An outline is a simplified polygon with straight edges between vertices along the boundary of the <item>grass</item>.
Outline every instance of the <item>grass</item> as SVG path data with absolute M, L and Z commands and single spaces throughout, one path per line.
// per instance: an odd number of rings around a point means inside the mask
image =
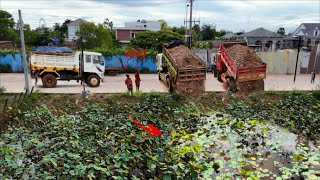
M 6 88 L 2 86 L 0 88 L 0 95 L 6 92 Z

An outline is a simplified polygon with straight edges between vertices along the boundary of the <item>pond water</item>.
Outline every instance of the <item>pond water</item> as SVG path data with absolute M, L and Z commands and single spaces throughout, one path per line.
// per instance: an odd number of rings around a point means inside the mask
M 212 166 L 198 178 L 202 179 L 284 179 L 320 179 L 320 148 L 318 142 L 312 142 L 305 138 L 292 133 L 287 130 L 275 125 L 269 123 L 261 122 L 254 120 L 243 122 L 225 115 L 215 114 L 211 116 L 202 118 L 202 124 L 192 141 L 183 143 L 185 145 L 189 143 L 193 144 L 197 144 L 202 148 L 203 156 L 210 160 Z

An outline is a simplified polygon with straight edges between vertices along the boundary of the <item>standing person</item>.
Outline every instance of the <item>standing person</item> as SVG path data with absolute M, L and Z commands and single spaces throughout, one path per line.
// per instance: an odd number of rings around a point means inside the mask
M 315 78 L 316 74 L 315 73 L 315 69 L 313 69 L 311 73 L 311 83 L 314 83 Z
M 130 77 L 128 76 L 130 75 L 126 75 L 127 79 L 125 81 L 126 86 L 127 84 L 127 88 L 130 92 L 131 96 L 133 95 L 133 90 L 132 81 Z
M 140 80 L 141 82 L 139 71 L 137 68 L 135 75 L 135 81 L 136 87 L 136 91 L 139 91 L 140 85 Z

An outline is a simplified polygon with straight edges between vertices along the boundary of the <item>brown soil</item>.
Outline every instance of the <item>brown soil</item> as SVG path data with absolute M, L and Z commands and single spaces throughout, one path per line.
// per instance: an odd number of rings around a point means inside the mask
M 175 60 L 178 66 L 181 67 L 198 67 L 205 66 L 205 65 L 202 60 L 187 47 L 183 45 L 181 45 L 168 49 L 168 50 L 171 55 Z
M 255 51 L 246 46 L 245 46 L 237 44 L 228 48 L 227 50 L 229 54 L 234 61 L 237 66 L 240 67 L 257 67 L 261 65 L 262 65 L 263 62 L 255 52 Z
M 264 91 L 264 81 L 262 80 L 256 80 L 254 81 L 249 81 L 238 83 L 238 88 L 240 92 L 245 93 L 250 93 L 256 91 Z
M 197 94 L 205 92 L 205 85 L 204 80 L 200 80 L 198 81 L 191 81 L 177 82 L 177 87 L 176 91 L 180 93 L 193 94 Z

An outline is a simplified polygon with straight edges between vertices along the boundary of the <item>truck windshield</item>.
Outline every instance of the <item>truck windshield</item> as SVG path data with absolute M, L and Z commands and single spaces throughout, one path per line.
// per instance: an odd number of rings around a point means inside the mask
M 104 66 L 104 58 L 101 56 L 94 55 L 93 58 L 93 64 L 101 64 L 99 65 Z

